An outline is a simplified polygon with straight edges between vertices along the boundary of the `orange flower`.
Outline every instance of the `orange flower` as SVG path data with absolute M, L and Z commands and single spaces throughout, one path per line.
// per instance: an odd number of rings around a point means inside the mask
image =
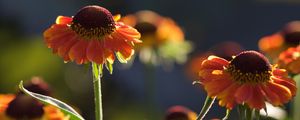
M 271 35 L 266 36 L 261 38 L 258 43 L 260 50 L 273 59 L 275 59 L 276 60 L 279 54 L 283 51 L 290 47 L 294 47 L 298 45 L 300 41 L 300 21 L 293 21 L 286 24 L 283 29 L 278 32 Z
M 290 72 L 296 74 L 300 73 L 300 46 L 296 46 L 298 47 L 292 47 L 288 49 L 287 50 L 282 52 L 279 56 L 279 58 L 278 63 L 279 67 L 286 69 Z
M 134 14 L 128 15 L 122 18 L 121 21 L 130 25 L 137 29 L 142 34 L 141 39 L 143 40 L 143 44 L 137 45 L 137 51 L 139 52 L 139 56 L 140 60 L 144 63 L 149 63 L 155 65 L 163 63 L 171 63 L 175 62 L 179 63 L 183 63 L 187 60 L 187 55 L 191 50 L 191 43 L 185 40 L 184 34 L 182 30 L 176 23 L 176 22 L 169 18 L 161 16 L 154 12 L 150 11 L 140 11 Z
M 208 56 L 213 55 L 219 56 L 227 60 L 231 60 L 233 55 L 235 55 L 243 51 L 243 47 L 237 43 L 235 42 L 230 41 L 226 41 L 213 46 L 206 52 L 196 56 L 189 60 L 187 65 L 187 72 L 188 76 L 190 76 L 193 80 L 197 79 L 199 75 L 198 76 L 199 69 L 200 71 L 202 61 L 206 59 Z
M 167 114 L 165 118 L 165 120 L 196 120 L 197 116 L 197 114 L 193 111 L 183 106 L 182 106 L 176 105 L 178 106 L 174 106 L 168 109 Z
M 211 56 L 207 59 L 202 62 L 201 69 L 199 73 L 200 77 L 200 81 L 204 87 L 208 94 L 208 96 L 214 97 L 216 96 L 219 100 L 219 105 L 224 106 L 231 109 L 237 104 L 247 104 L 250 108 L 255 109 L 260 109 L 265 108 L 265 101 L 269 102 L 275 106 L 280 106 L 287 102 L 296 94 L 296 90 L 295 81 L 287 77 L 287 72 L 283 69 L 278 69 L 272 66 L 266 58 L 262 54 L 255 51 L 244 51 L 237 55 L 230 62 L 224 59 L 216 56 Z
M 87 6 L 79 10 L 77 14 L 74 17 L 58 16 L 56 20 L 56 24 L 53 25 L 44 32 L 44 38 L 46 43 L 49 48 L 52 48 L 53 52 L 61 57 L 66 61 L 74 61 L 78 64 L 81 64 L 89 62 L 94 62 L 98 64 L 102 64 L 106 63 L 106 61 L 112 64 L 115 58 L 114 55 L 115 52 L 120 62 L 129 60 L 134 53 L 133 47 L 134 43 L 141 43 L 140 39 L 140 33 L 135 29 L 122 23 L 116 21 L 120 16 L 113 17 L 111 13 L 106 9 L 102 7 L 93 5 L 95 6 Z
M 0 95 L 0 119 L 3 120 L 17 120 L 26 118 L 29 120 L 38 120 L 42 119 L 49 120 L 69 120 L 69 117 L 64 115 L 63 112 L 56 108 L 50 105 L 46 105 L 44 107 L 43 105 L 32 98 L 28 96 L 24 95 L 17 95 L 17 96 L 10 94 L 5 95 L 5 94 Z
M 40 102 L 31 97 L 24 94 L 23 92 L 19 91 L 18 93 L 14 94 L 0 94 L 0 120 L 24 120 L 22 119 L 31 120 L 69 120 L 69 117 L 64 115 L 63 112 L 56 108 L 50 105 L 44 105 Z M 30 82 L 30 84 L 25 85 L 25 88 L 36 93 L 42 94 L 45 95 L 50 95 L 50 93 L 48 85 L 44 82 L 43 82 L 41 78 L 37 77 L 33 77 Z
M 261 51 L 265 53 L 270 57 L 274 59 L 279 56 L 278 55 L 278 54 L 285 49 L 284 44 L 284 38 L 282 34 L 280 33 L 276 33 L 268 36 L 263 37 L 260 39 L 258 44 Z

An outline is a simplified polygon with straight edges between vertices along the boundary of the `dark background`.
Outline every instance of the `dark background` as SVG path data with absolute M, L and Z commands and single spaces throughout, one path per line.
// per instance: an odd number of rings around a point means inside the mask
M 152 10 L 164 16 L 172 18 L 183 28 L 187 39 L 193 42 L 194 50 L 189 56 L 192 57 L 199 54 L 224 41 L 234 41 L 240 44 L 247 50 L 258 50 L 257 43 L 261 37 L 274 33 L 279 30 L 288 22 L 295 20 L 299 20 L 300 3 L 295 0 L 212 0 L 50 0 L 46 1 L 36 0 L 0 0 L 0 93 L 12 93 L 18 90 L 16 86 L 20 80 L 28 80 L 33 76 L 42 76 L 52 87 L 55 97 L 72 105 L 78 108 L 86 119 L 93 119 L 93 99 L 91 75 L 88 67 L 71 63 L 64 64 L 61 58 L 52 54 L 50 49 L 47 48 L 43 41 L 42 36 L 43 31 L 55 22 L 56 17 L 60 15 L 73 16 L 77 10 L 86 5 L 96 4 L 107 8 L 114 14 L 120 14 L 124 15 L 136 12 L 140 10 Z M 104 114 L 106 119 L 111 120 L 152 120 L 163 119 L 166 110 L 173 105 L 183 105 L 199 113 L 205 98 L 205 93 L 201 87 L 192 85 L 192 79 L 185 74 L 187 65 L 175 65 L 172 70 L 167 71 L 160 67 L 147 67 L 135 59 L 135 62 L 131 68 L 125 69 L 118 63 L 114 65 L 114 72 L 112 76 L 106 71 L 103 79 L 104 105 Z M 224 110 L 214 106 L 207 118 L 220 118 L 224 116 Z M 234 112 L 231 119 L 236 119 Z

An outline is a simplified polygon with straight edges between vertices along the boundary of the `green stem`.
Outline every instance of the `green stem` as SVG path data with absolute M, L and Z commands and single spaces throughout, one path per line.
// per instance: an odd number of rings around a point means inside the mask
M 223 120 L 227 120 L 229 117 L 229 115 L 231 111 L 232 110 L 228 109 L 226 111 L 226 115 L 221 119 Z
M 197 117 L 197 119 L 195 120 L 203 120 L 205 116 L 211 107 L 214 102 L 216 98 L 217 97 L 212 98 L 209 96 L 207 96 L 204 104 L 201 110 L 201 111 Z
M 246 109 L 246 119 L 249 120 L 253 120 L 253 117 L 252 119 L 253 115 L 252 112 L 253 114 L 253 110 L 247 106 L 246 107 L 245 111 Z
M 256 120 L 260 120 L 260 111 L 259 110 L 255 110 L 254 113 L 255 114 L 255 118 Z
M 101 85 L 102 68 L 102 65 L 97 65 L 96 63 L 92 63 L 93 79 L 94 94 L 95 106 L 95 114 L 96 120 L 103 120 L 103 115 L 102 102 Z
M 299 115 L 297 111 L 299 111 L 300 109 L 300 101 L 299 103 L 300 99 L 300 89 L 297 89 L 296 95 L 293 101 L 292 102 L 293 105 L 292 106 L 293 109 L 292 114 L 293 120 L 298 120 L 300 117 L 300 113 Z M 292 78 L 296 81 L 298 81 L 296 83 L 296 87 L 300 88 L 298 87 L 300 87 L 300 82 L 298 82 L 299 79 L 300 81 L 300 75 L 296 75 Z
M 245 120 L 245 110 L 244 105 L 238 105 L 238 110 L 239 120 Z

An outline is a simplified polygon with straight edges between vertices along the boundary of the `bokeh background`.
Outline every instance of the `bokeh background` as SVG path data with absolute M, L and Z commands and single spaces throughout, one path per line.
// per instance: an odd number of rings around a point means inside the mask
M 287 23 L 294 20 L 299 20 L 300 16 L 297 11 L 300 11 L 300 2 L 296 0 L 212 0 L 119 0 L 50 0 L 46 1 L 36 0 L 0 0 L 0 93 L 14 93 L 17 89 L 17 84 L 22 80 L 28 81 L 34 76 L 39 76 L 49 83 L 52 88 L 55 97 L 79 109 L 84 117 L 88 120 L 94 119 L 94 111 L 92 79 L 89 67 L 84 65 L 77 65 L 74 63 L 64 63 L 61 58 L 52 54 L 51 50 L 46 47 L 42 37 L 43 31 L 55 22 L 56 17 L 60 15 L 73 16 L 82 6 L 95 4 L 106 7 L 114 14 L 120 14 L 124 15 L 134 13 L 140 10 L 152 10 L 164 16 L 172 18 L 183 29 L 187 39 L 193 42 L 194 51 L 189 55 L 190 59 L 208 50 L 217 49 L 223 45 L 217 45 L 229 40 L 241 45 L 245 50 L 258 50 L 257 43 L 260 38 L 266 35 L 272 34 L 280 29 Z M 185 64 L 175 64 L 172 69 L 166 70 L 162 66 L 148 67 L 136 59 L 131 67 L 126 69 L 118 63 L 114 64 L 114 72 L 111 76 L 106 70 L 102 81 L 104 102 L 104 118 L 107 120 L 162 120 L 168 108 L 175 105 L 183 105 L 193 110 L 198 113 L 205 99 L 206 94 L 200 86 L 192 84 L 194 78 L 188 77 L 188 71 L 189 61 Z M 220 108 L 215 105 L 206 118 L 223 118 L 225 110 Z M 237 119 L 234 112 L 230 119 Z

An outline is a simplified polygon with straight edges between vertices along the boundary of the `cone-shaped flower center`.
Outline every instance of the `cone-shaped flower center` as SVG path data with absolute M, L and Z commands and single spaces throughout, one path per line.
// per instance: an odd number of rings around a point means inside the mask
M 285 39 L 284 39 L 286 43 L 294 45 L 298 45 L 300 41 L 300 21 L 293 21 L 289 23 L 284 27 L 283 32 L 283 34 Z
M 158 28 L 154 25 L 150 23 L 146 22 L 142 22 L 137 24 L 136 23 L 135 27 L 140 33 L 144 35 L 145 34 L 155 34 L 155 33 L 157 29 Z
M 14 118 L 24 120 L 22 119 L 27 119 L 40 118 L 44 113 L 43 107 L 42 103 L 41 103 L 34 99 L 29 96 L 25 95 L 17 95 L 15 99 L 10 102 L 7 109 L 6 110 L 6 114 L 11 117 Z
M 265 82 L 269 80 L 271 75 L 271 69 L 272 69 L 270 64 L 266 57 L 265 58 L 262 54 L 255 51 L 244 51 L 239 54 L 231 60 L 229 65 L 226 69 L 233 77 L 234 80 L 241 83 L 258 83 Z
M 104 36 L 113 32 L 115 28 L 115 22 L 111 13 L 106 9 L 102 7 L 98 6 L 86 6 L 78 11 L 78 13 L 74 16 L 73 21 L 71 25 L 71 28 L 77 33 L 83 37 L 88 38 L 100 38 Z
M 44 95 L 49 96 L 51 95 L 51 91 L 47 83 L 46 83 L 39 78 L 37 77 L 34 78 L 33 77 L 30 83 L 25 85 L 24 87 L 28 90 L 32 92 Z M 21 91 L 19 91 L 18 95 L 21 94 L 26 94 Z

